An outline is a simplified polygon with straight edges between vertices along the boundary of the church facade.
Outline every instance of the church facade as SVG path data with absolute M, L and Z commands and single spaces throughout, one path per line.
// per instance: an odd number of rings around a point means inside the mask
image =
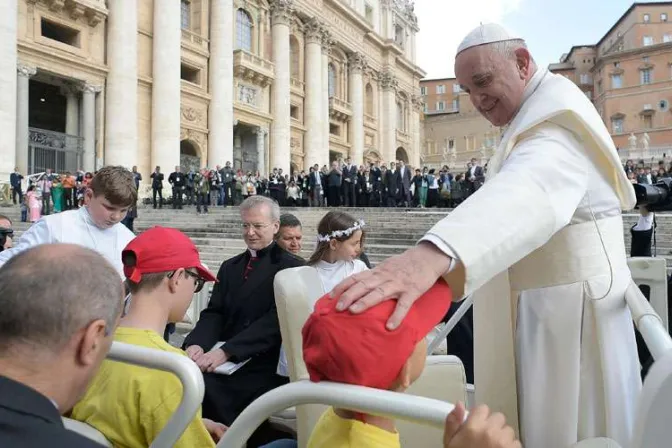
M 177 164 L 186 168 L 222 165 L 230 160 L 235 168 L 266 173 L 276 166 L 286 172 L 326 164 L 340 157 L 351 157 L 358 165 L 368 160 L 403 160 L 418 166 L 420 159 L 420 113 L 419 81 L 425 74 L 416 64 L 415 38 L 418 27 L 411 0 L 160 0 L 135 0 L 10 0 L 0 20 L 0 130 L 3 140 L 0 174 L 5 179 L 16 165 L 25 174 L 52 168 L 58 171 L 93 170 L 105 164 L 136 166 L 145 177 L 157 166 L 170 173 Z

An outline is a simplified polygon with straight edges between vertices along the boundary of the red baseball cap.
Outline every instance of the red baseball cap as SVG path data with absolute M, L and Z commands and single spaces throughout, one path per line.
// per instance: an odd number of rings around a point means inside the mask
M 142 275 L 176 270 L 182 268 L 195 268 L 201 278 L 207 281 L 217 281 L 216 276 L 202 265 L 197 248 L 188 236 L 176 229 L 156 226 L 141 233 L 126 246 L 122 253 L 122 259 L 126 253 L 134 253 L 136 260 L 135 266 L 124 266 L 124 275 L 130 280 L 137 283 L 141 280 Z
M 303 356 L 311 381 L 331 381 L 371 387 L 381 389 L 389 389 L 419 342 L 441 321 L 449 309 L 452 299 L 452 292 L 444 280 L 440 280 L 414 303 L 400 326 L 392 332 L 386 328 L 386 324 L 396 305 L 396 300 L 387 300 L 360 314 L 336 311 L 337 300 L 324 296 L 315 304 L 315 309 L 303 327 Z

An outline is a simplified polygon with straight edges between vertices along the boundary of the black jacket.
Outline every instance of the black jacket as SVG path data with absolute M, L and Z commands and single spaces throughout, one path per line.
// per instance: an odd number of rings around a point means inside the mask
M 15 448 L 41 448 L 45 447 L 60 448 L 102 448 L 99 444 L 64 427 L 58 410 L 50 400 L 35 390 L 20 383 L 0 375 L 0 447 Z

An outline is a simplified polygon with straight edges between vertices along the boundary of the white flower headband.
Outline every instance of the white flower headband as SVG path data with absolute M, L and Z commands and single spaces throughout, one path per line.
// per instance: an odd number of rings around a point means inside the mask
M 355 231 L 360 230 L 365 226 L 365 222 L 360 219 L 355 222 L 350 228 L 343 230 L 337 230 L 325 235 L 319 234 L 317 235 L 317 239 L 318 243 L 324 242 L 328 242 L 332 239 L 338 238 L 346 236 L 348 237 L 354 233 Z

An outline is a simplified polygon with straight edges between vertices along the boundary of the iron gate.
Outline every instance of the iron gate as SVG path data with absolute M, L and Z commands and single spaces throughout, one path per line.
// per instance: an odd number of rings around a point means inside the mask
M 64 173 L 68 171 L 74 173 L 82 166 L 83 144 L 83 139 L 82 137 L 35 128 L 29 128 L 29 174 L 44 172 L 48 168 L 52 169 L 55 173 Z

